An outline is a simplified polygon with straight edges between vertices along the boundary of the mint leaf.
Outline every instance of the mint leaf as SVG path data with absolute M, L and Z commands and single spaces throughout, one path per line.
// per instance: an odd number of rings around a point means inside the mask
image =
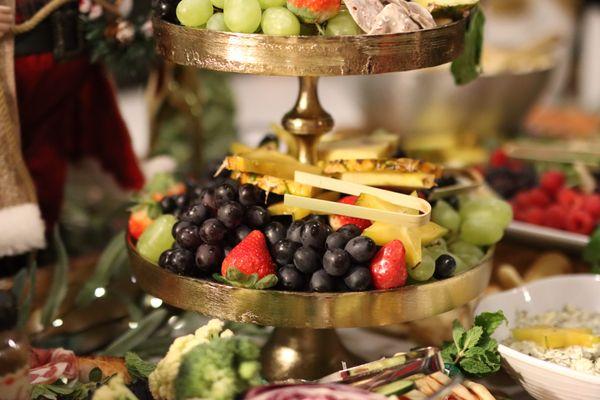
M 463 53 L 451 63 L 451 71 L 454 77 L 456 85 L 463 85 L 470 82 L 478 77 L 481 71 L 480 65 L 483 43 L 483 35 L 485 20 L 483 12 L 479 7 L 475 7 L 472 11 L 471 18 L 465 36 L 465 40 Z
M 487 363 L 483 357 L 469 357 L 471 358 L 466 358 L 460 361 L 459 366 L 466 372 L 471 375 L 482 376 L 490 373 L 495 372 L 494 368 Z
M 442 348 L 441 354 L 443 359 L 445 363 L 450 363 L 450 364 L 454 363 L 454 361 L 458 353 L 458 351 L 454 343 L 450 342 L 445 342 Z
M 474 347 L 465 351 L 463 354 L 465 358 L 474 357 L 485 356 L 486 350 L 483 349 L 479 347 Z
M 508 321 L 501 310 L 494 313 L 489 312 L 485 312 L 478 315 L 475 319 L 474 325 L 481 327 L 487 336 L 491 336 L 493 333 L 502 323 Z
M 464 342 L 463 350 L 471 349 L 475 346 L 476 346 L 483 334 L 483 328 L 479 326 L 475 326 L 466 332 Z
M 127 352 L 125 355 L 125 365 L 129 373 L 134 380 L 140 379 L 145 380 L 153 372 L 156 367 L 155 363 L 147 362 L 142 359 L 136 354 L 132 352 Z
M 453 323 L 452 335 L 454 343 L 458 351 L 462 350 L 464 341 L 465 330 L 458 320 L 454 320 Z

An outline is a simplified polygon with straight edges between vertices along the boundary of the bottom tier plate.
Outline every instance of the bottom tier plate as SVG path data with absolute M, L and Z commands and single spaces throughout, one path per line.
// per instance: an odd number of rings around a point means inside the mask
M 419 285 L 412 285 L 397 289 L 360 292 L 330 293 L 289 292 L 274 290 L 258 290 L 232 287 L 212 281 L 176 275 L 143 258 L 138 253 L 129 239 L 128 248 L 133 273 L 143 290 L 173 306 L 232 321 L 278 327 L 323 329 L 332 328 L 373 327 L 412 321 L 440 314 L 463 305 L 479 296 L 488 285 L 491 276 L 493 250 L 489 252 L 479 265 L 457 276 L 445 280 Z

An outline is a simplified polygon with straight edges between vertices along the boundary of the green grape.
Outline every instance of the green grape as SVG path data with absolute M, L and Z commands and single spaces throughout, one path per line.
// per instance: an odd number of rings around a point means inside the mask
M 207 22 L 206 27 L 207 29 L 215 31 L 229 31 L 229 30 L 224 21 L 224 14 L 220 12 L 213 14 Z
M 217 8 L 222 9 L 224 8 L 224 1 L 226 0 L 211 0 L 212 5 Z
M 234 32 L 247 33 L 252 33 L 256 31 L 260 25 L 262 13 L 258 0 L 225 0 L 224 7 L 224 17 L 225 23 L 230 30 Z
M 454 273 L 454 277 L 455 276 L 468 270 L 475 264 L 471 265 L 470 265 L 462 259 L 459 255 L 452 253 L 447 253 L 455 259 L 456 264 L 456 268 Z
M 499 242 L 503 235 L 503 227 L 498 221 L 496 216 L 490 212 L 482 210 L 476 213 L 469 213 L 469 215 L 461 224 L 460 238 L 469 243 L 480 246 L 487 246 Z
M 206 23 L 213 13 L 213 6 L 210 0 L 183 0 L 177 5 L 176 12 L 176 16 L 183 26 L 198 27 Z
M 261 7 L 261 9 L 265 10 L 269 8 L 276 7 L 285 7 L 287 0 L 258 0 Z
M 139 253 L 145 258 L 157 264 L 160 254 L 171 247 L 174 241 L 171 231 L 173 226 L 176 222 L 176 218 L 170 214 L 165 214 L 160 216 L 149 226 L 146 229 L 139 238 L 136 247 Z
M 459 213 L 446 202 L 442 200 L 438 200 L 432 211 L 431 217 L 432 221 L 444 227 L 453 232 L 457 232 L 460 226 L 461 219 Z
M 327 21 L 327 25 L 325 31 L 325 35 L 329 36 L 348 35 L 358 35 L 362 33 L 362 30 L 358 26 L 350 14 L 346 11 L 342 11 L 334 17 Z
M 484 251 L 476 245 L 463 241 L 457 241 L 449 245 L 449 250 L 454 253 L 472 256 L 473 258 L 480 259 L 484 257 Z
M 509 203 L 494 197 L 482 197 L 476 198 L 469 199 L 465 202 L 461 203 L 462 205 L 460 209 L 460 216 L 464 219 L 468 218 L 469 215 L 481 211 L 488 211 L 494 214 L 498 222 L 504 230 L 509 225 L 513 218 L 513 213 L 512 208 Z
M 286 8 L 282 7 L 274 7 L 266 9 L 263 13 L 261 24 L 263 34 L 283 36 L 290 36 L 299 35 L 300 31 L 300 23 L 297 17 L 290 11 Z
M 408 273 L 410 277 L 416 281 L 422 282 L 431 279 L 435 271 L 435 261 L 430 252 L 424 251 L 422 255 L 422 259 L 421 263 L 414 268 L 408 268 Z

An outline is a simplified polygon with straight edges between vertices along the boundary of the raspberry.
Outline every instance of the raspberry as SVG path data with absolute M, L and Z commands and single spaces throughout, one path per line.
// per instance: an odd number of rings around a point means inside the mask
M 562 188 L 556 193 L 556 197 L 557 203 L 564 206 L 572 209 L 581 206 L 582 200 L 582 196 L 574 190 L 567 188 Z
M 600 218 L 600 195 L 596 194 L 591 195 L 583 196 L 583 209 L 591 215 L 596 220 Z
M 564 229 L 566 225 L 567 210 L 563 207 L 559 205 L 552 205 L 545 210 L 544 225 L 552 228 L 559 229 Z
M 545 213 L 543 209 L 537 207 L 533 207 L 524 212 L 523 218 L 524 216 L 523 221 L 529 223 L 537 225 L 542 225 L 545 217 Z
M 590 234 L 594 228 L 594 222 L 591 216 L 581 210 L 576 209 L 572 209 L 568 214 L 566 220 L 566 229 L 569 231 L 586 235 Z
M 515 220 L 524 221 L 525 219 L 525 215 L 528 209 L 518 206 L 514 201 L 511 205 L 513 210 L 513 217 Z
M 500 148 L 498 149 L 497 149 L 491 154 L 490 158 L 490 162 L 491 166 L 496 167 L 503 167 L 508 165 L 509 158 L 508 157 L 506 153 Z
M 524 191 L 520 192 L 514 197 L 513 202 L 515 206 L 523 210 L 528 208 L 532 205 L 530 201 L 530 191 Z
M 550 194 L 556 194 L 563 186 L 565 182 L 565 176 L 562 172 L 556 171 L 548 171 L 541 176 L 540 182 L 540 186 Z
M 543 208 L 547 207 L 551 203 L 549 196 L 542 189 L 538 188 L 534 188 L 529 191 L 528 199 L 531 206 Z

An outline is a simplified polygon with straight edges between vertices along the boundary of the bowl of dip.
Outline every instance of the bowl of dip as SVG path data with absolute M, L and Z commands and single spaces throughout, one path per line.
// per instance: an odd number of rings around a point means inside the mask
M 514 379 L 518 381 L 531 396 L 539 400 L 600 400 L 600 313 L 600 275 L 586 274 L 558 276 L 537 281 L 512 290 L 494 294 L 484 298 L 476 308 L 475 313 L 502 310 L 509 321 L 495 332 L 494 337 L 499 343 L 498 349 L 502 357 L 503 367 Z M 541 343 L 535 340 L 525 340 L 521 337 L 514 337 L 513 333 L 516 328 L 551 330 L 554 339 L 556 332 L 567 333 L 570 339 L 561 344 L 548 340 L 549 336 L 543 336 Z M 578 337 L 573 342 L 573 335 Z

